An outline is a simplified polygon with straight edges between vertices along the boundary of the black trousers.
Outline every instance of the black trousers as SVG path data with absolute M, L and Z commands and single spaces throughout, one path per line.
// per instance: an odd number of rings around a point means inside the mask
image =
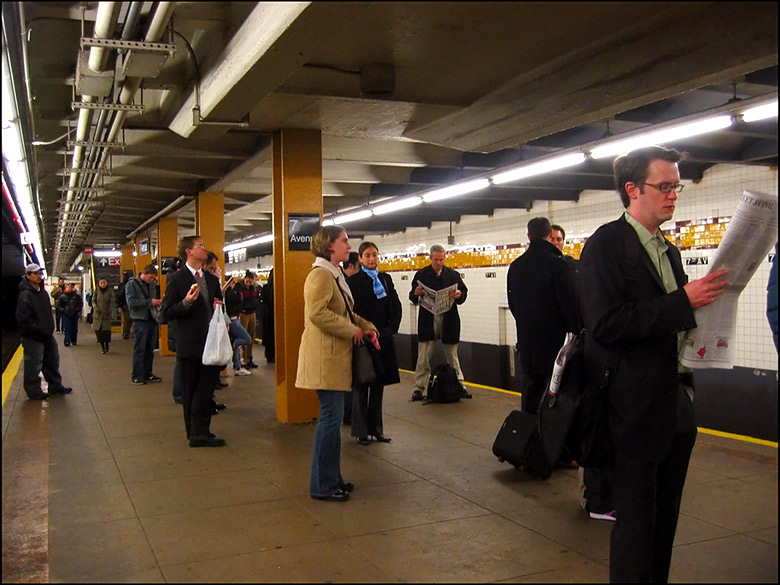
M 353 388 L 352 393 L 352 416 L 351 436 L 358 437 L 365 437 L 369 435 L 380 436 L 384 434 L 383 429 L 382 407 L 384 384 L 372 384 L 365 386 Z
M 209 435 L 212 415 L 212 409 L 211 405 L 214 389 L 219 381 L 220 366 L 206 366 L 202 364 L 201 358 L 182 358 L 176 357 L 181 372 L 182 400 L 183 413 L 187 437 Z
M 615 465 L 610 474 L 612 496 L 617 516 L 617 520 L 611 532 L 610 551 L 610 583 L 644 582 L 667 583 L 680 507 L 690 457 L 696 440 L 697 430 L 693 421 L 692 406 L 681 385 L 678 389 L 678 424 L 671 447 L 661 461 L 647 461 L 624 455 L 616 448 Z

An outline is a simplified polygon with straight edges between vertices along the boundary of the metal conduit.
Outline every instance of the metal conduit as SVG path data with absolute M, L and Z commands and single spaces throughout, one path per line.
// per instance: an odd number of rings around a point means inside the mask
M 64 243 L 65 231 L 70 233 L 69 244 L 78 236 L 78 225 L 89 208 L 87 204 L 80 202 L 74 202 L 75 196 L 74 191 L 68 191 L 65 205 L 61 220 L 60 241 Z M 150 20 L 145 37 L 145 42 L 158 42 L 166 29 L 176 6 L 176 2 L 160 2 Z M 106 34 L 108 39 L 112 36 L 119 14 L 120 3 L 100 2 L 95 27 L 95 36 L 98 37 L 98 32 Z M 127 105 L 131 104 L 144 78 L 136 77 L 127 77 L 121 89 L 118 103 Z M 132 2 L 129 7 L 122 38 L 132 37 L 143 2 Z M 115 141 L 126 119 L 126 111 L 117 111 L 108 131 L 105 141 Z M 108 149 L 97 148 L 89 154 L 89 167 L 97 169 L 104 167 L 108 159 Z M 91 110 L 80 110 L 77 140 L 85 140 L 89 129 Z M 96 63 L 104 68 L 109 58 L 105 48 L 95 55 L 97 48 L 93 47 L 90 52 L 90 65 L 92 69 L 93 55 Z M 82 168 L 83 160 L 83 146 L 74 149 L 73 168 Z M 75 173 L 70 178 L 70 188 L 76 188 L 79 183 L 85 180 L 82 175 Z M 62 243 L 55 254 L 55 271 L 58 263 Z M 98 180 L 96 176 L 86 178 L 86 183 L 92 185 Z M 83 96 L 83 101 L 90 102 L 95 98 L 91 96 Z M 95 133 L 96 141 L 103 128 L 97 128 Z M 71 212 L 79 214 L 75 219 L 69 217 Z M 73 221 L 77 226 L 71 227 Z

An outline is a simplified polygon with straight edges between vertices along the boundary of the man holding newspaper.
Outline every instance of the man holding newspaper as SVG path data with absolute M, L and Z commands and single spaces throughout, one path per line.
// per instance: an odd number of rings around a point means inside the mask
M 468 291 L 458 272 L 444 265 L 446 254 L 444 246 L 435 243 L 430 250 L 431 265 L 417 271 L 412 281 L 409 297 L 411 302 L 420 306 L 418 318 L 418 356 L 414 378 L 413 401 L 422 400 L 431 374 L 430 360 L 433 354 L 436 339 L 441 339 L 447 362 L 455 369 L 459 382 L 463 383 L 463 376 L 458 357 L 458 346 L 460 335 L 460 319 L 457 306 L 465 302 Z M 473 398 L 464 388 L 463 398 Z

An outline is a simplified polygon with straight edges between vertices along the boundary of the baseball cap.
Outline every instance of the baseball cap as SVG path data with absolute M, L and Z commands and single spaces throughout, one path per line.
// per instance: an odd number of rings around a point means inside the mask
M 42 269 L 39 265 L 35 263 L 31 263 L 26 266 L 26 273 L 28 274 L 42 271 Z

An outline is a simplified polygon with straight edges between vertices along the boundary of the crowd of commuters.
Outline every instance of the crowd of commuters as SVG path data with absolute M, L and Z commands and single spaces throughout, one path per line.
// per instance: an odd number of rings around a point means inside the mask
M 584 469 L 584 483 L 589 489 L 588 508 L 601 501 L 605 511 L 590 514 L 614 522 L 609 552 L 611 582 L 667 582 L 672 550 L 689 460 L 696 438 L 693 373 L 677 359 L 683 332 L 696 327 L 694 310 L 716 301 L 727 285 L 725 269 L 688 282 L 678 249 L 663 236 L 660 225 L 672 219 L 680 185 L 679 152 L 660 147 L 646 147 L 616 158 L 613 176 L 625 211 L 619 218 L 601 226 L 587 241 L 579 261 L 562 254 L 566 231 L 542 216 L 527 223 L 529 249 L 511 264 L 507 276 L 507 298 L 517 326 L 517 355 L 521 376 L 522 410 L 536 413 L 549 382 L 555 357 L 567 333 L 585 332 L 585 361 L 588 384 L 599 384 L 606 390 L 610 465 Z M 319 409 L 312 456 L 309 491 L 314 499 L 345 502 L 356 487 L 341 476 L 341 423 L 348 422 L 359 445 L 389 441 L 382 424 L 383 387 L 400 382 L 393 341 L 401 320 L 401 304 L 390 275 L 378 270 L 378 246 L 367 240 L 353 253 L 345 229 L 334 225 L 320 228 L 311 240 L 315 260 L 303 286 L 304 328 L 300 343 L 296 386 L 317 391 Z M 224 300 L 235 351 L 233 361 L 236 375 L 250 375 L 256 309 L 261 297 L 250 272 L 237 284 L 232 277 L 222 286 L 218 260 L 197 235 L 181 239 L 178 253 L 185 262 L 181 269 L 169 274 L 163 301 L 156 292 L 157 271 L 151 264 L 137 277 L 126 280 L 124 294 L 133 324 L 133 384 L 160 380 L 151 372 L 159 309 L 168 325 L 176 355 L 174 398 L 182 404 L 186 435 L 191 447 L 222 446 L 226 442 L 209 431 L 220 367 L 203 365 L 201 358 L 213 309 Z M 440 244 L 430 248 L 430 265 L 417 271 L 411 283 L 409 301 L 418 305 L 423 294 L 452 287 L 451 308 L 437 315 L 421 306 L 418 317 L 418 352 L 412 400 L 421 400 L 431 373 L 430 363 L 436 339 L 442 342 L 446 359 L 464 383 L 458 356 L 460 322 L 457 307 L 466 301 L 468 291 L 459 273 L 445 265 L 446 251 Z M 25 351 L 24 389 L 32 400 L 48 398 L 39 381 L 42 372 L 52 394 L 71 392 L 61 380 L 54 321 L 41 281 L 41 267 L 31 263 L 21 284 L 17 315 Z M 379 353 L 385 374 L 366 386 L 354 386 L 351 372 L 353 345 L 362 341 L 372 343 Z M 80 297 L 71 286 L 59 283 L 51 293 L 67 344 L 76 344 Z M 110 340 L 110 319 L 116 300 L 103 279 L 94 295 L 94 328 L 105 354 Z M 768 287 L 767 315 L 777 344 L 777 273 L 775 257 Z M 345 402 L 351 403 L 351 420 L 345 420 Z

